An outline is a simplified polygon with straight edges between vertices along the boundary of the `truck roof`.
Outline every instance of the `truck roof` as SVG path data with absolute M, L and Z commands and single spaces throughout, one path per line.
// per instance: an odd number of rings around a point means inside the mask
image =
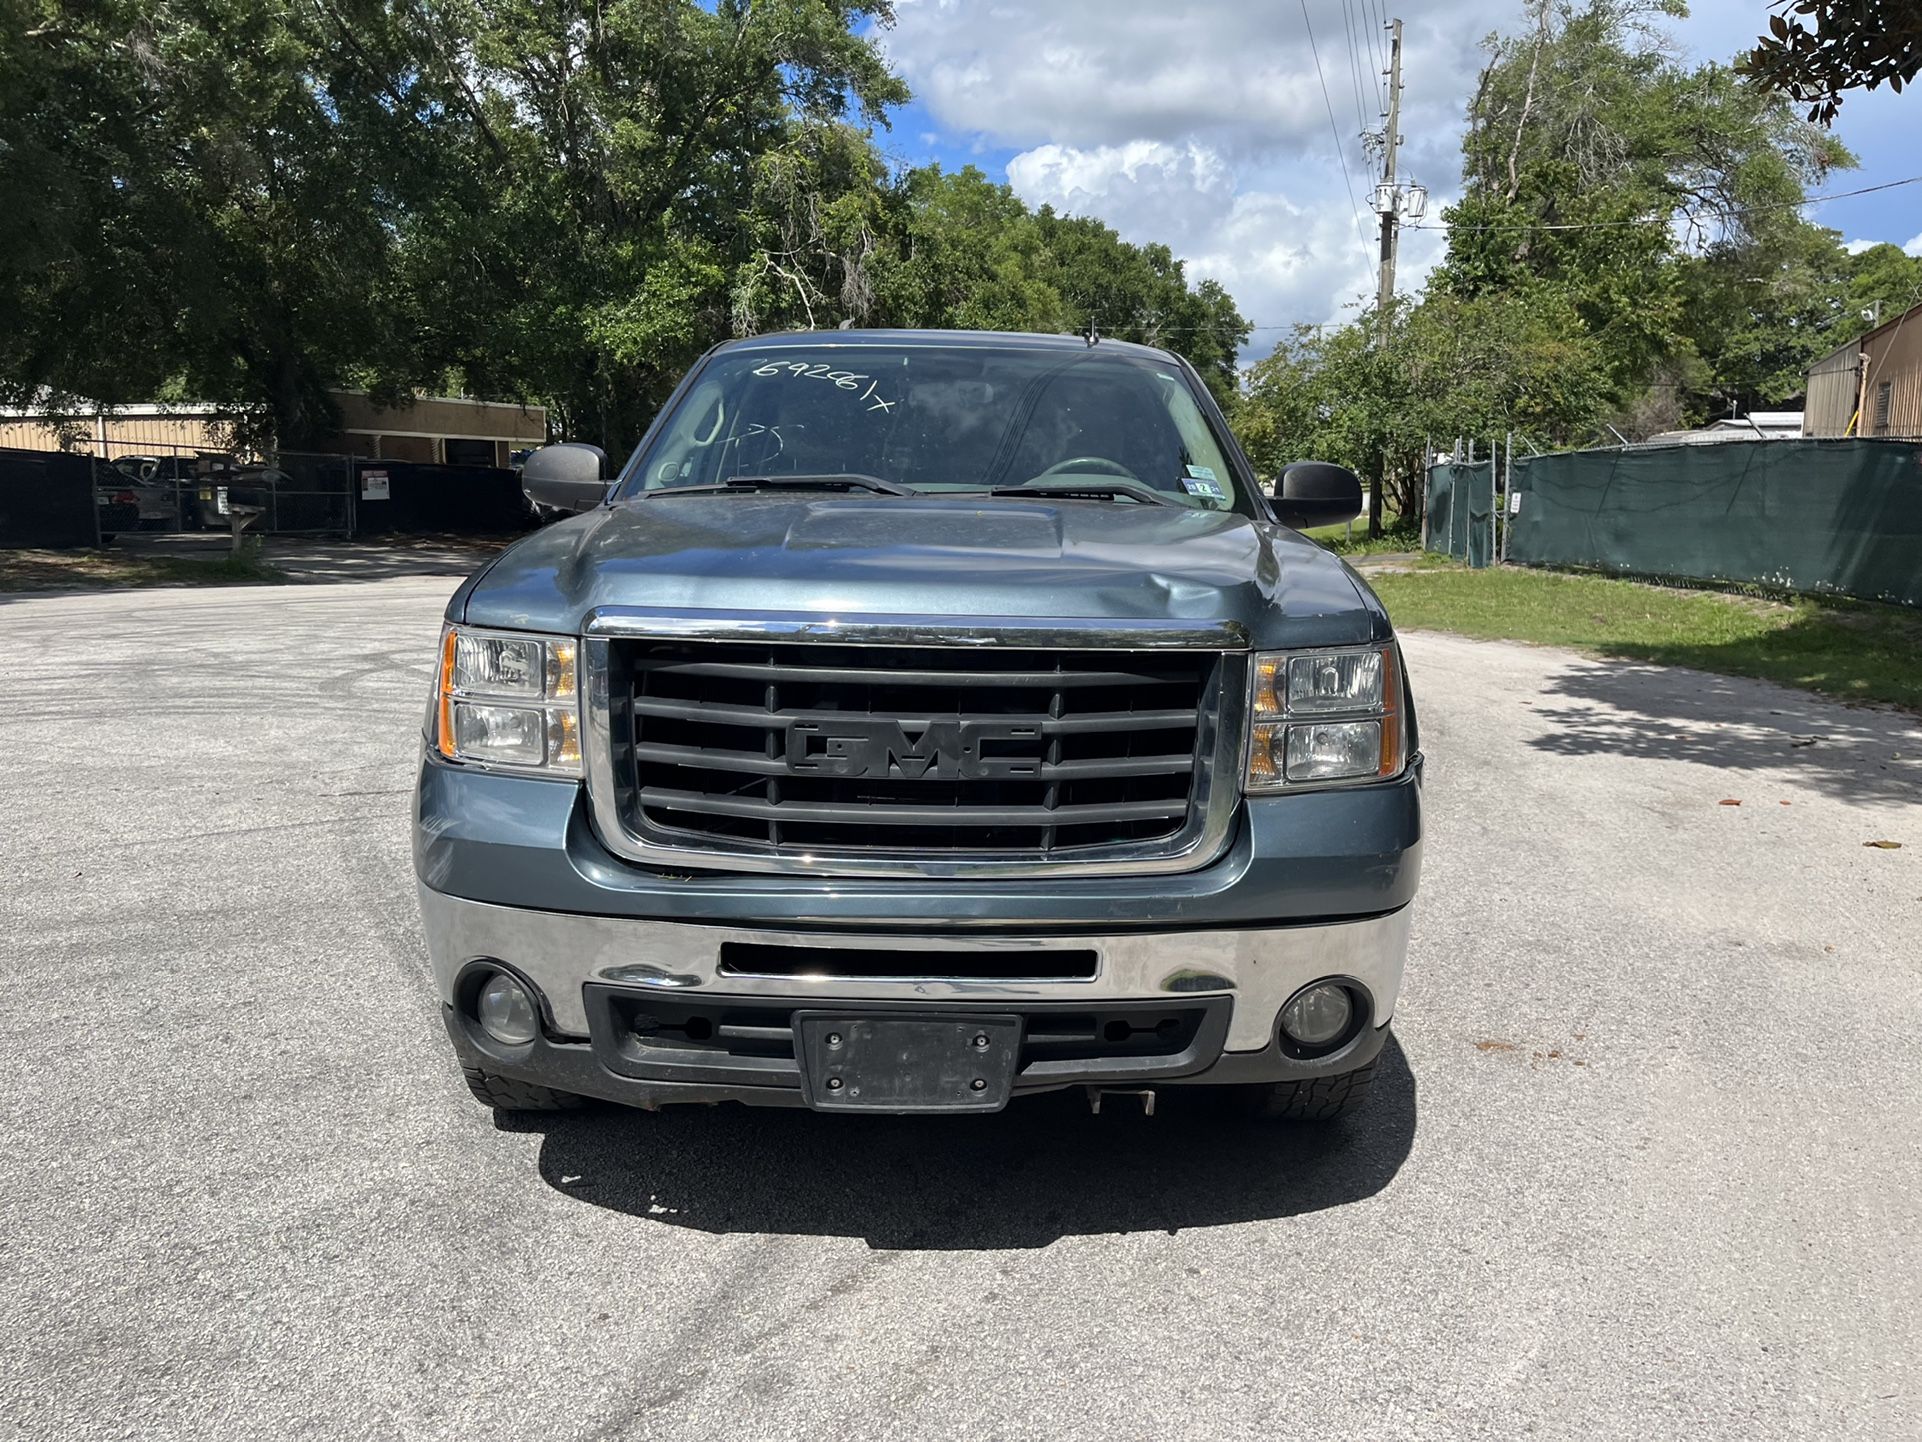
M 1088 349 L 1088 341 L 1080 334 L 1063 334 L 908 328 L 853 329 L 777 332 L 729 341 L 716 348 L 722 352 L 745 347 L 760 348 L 790 346 L 920 344 L 979 348 L 1071 351 Z M 1173 353 L 1157 347 L 1103 338 L 1098 343 L 1101 349 L 1113 349 L 1173 361 Z

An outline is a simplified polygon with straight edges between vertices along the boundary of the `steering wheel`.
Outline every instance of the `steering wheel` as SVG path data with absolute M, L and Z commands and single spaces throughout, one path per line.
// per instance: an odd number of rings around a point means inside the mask
M 1118 476 L 1139 483 L 1140 477 L 1120 463 L 1105 457 L 1084 455 L 1061 460 L 1043 471 L 1035 480 L 1066 474 L 1102 474 Z

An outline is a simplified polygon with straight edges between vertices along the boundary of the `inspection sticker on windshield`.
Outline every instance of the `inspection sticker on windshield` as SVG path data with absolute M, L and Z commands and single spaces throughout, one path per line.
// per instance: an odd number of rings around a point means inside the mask
M 1182 487 L 1187 494 L 1218 500 L 1225 500 L 1226 496 L 1213 469 L 1209 467 L 1191 464 L 1185 467 L 1187 474 L 1181 480 Z

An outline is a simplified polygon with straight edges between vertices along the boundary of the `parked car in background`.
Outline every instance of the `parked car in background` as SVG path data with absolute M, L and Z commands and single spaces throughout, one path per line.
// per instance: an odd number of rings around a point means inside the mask
M 122 457 L 115 461 L 116 466 L 125 469 L 130 461 L 139 463 L 137 478 L 147 482 L 162 483 L 178 486 L 190 484 L 198 478 L 200 458 L 192 453 L 157 457 Z
M 102 461 L 95 460 L 90 463 L 100 538 L 105 543 L 117 535 L 138 529 L 141 522 L 140 504 L 135 482 L 123 471 Z
M 139 528 L 146 530 L 173 529 L 178 527 L 179 511 L 176 488 L 173 482 L 154 479 L 130 481 L 130 487 L 136 500 Z
M 116 457 L 111 467 L 126 477 L 132 486 L 138 507 L 140 527 L 144 529 L 175 529 L 184 526 L 185 512 L 183 492 L 194 481 L 195 457 L 136 455 Z

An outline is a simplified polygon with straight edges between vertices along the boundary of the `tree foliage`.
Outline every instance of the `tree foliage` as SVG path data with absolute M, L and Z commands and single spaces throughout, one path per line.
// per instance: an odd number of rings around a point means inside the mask
M 1816 283 L 1808 266 L 1838 253 L 1834 240 L 1802 219 L 1798 207 L 1812 184 L 1854 160 L 1835 139 L 1793 115 L 1782 101 L 1717 64 L 1686 68 L 1669 57 L 1657 23 L 1680 9 L 1669 0 L 1591 0 L 1582 8 L 1535 0 L 1527 34 L 1493 39 L 1464 140 L 1464 197 L 1449 215 L 1451 248 L 1433 284 L 1462 296 L 1547 288 L 1571 301 L 1602 353 L 1619 409 L 1633 406 L 1652 383 L 1672 389 L 1677 418 L 1781 388 L 1782 377 L 1816 345 L 1798 308 Z M 1728 325 L 1749 332 L 1726 344 Z M 1750 354 L 1732 370 L 1723 361 Z
M 1607 436 L 1606 425 L 1635 436 L 1698 422 L 1712 415 L 1797 400 L 1810 362 L 1861 331 L 1880 308 L 1891 315 L 1922 297 L 1922 264 L 1885 245 L 1854 256 L 1801 213 L 1810 188 L 1854 157 L 1775 94 L 1723 65 L 1684 66 L 1671 57 L 1660 24 L 1682 10 L 1674 0 L 1531 0 L 1523 28 L 1487 41 L 1489 60 L 1467 109 L 1461 200 L 1448 211 L 1449 249 L 1419 302 L 1400 304 L 1385 328 L 1372 315 L 1333 332 L 1299 331 L 1255 370 L 1239 424 L 1268 465 L 1314 451 L 1355 465 L 1403 516 L 1418 515 L 1421 444 L 1496 439 L 1513 429 L 1535 446 L 1582 445 Z
M 1401 518 L 1420 517 L 1422 471 L 1428 449 L 1469 435 L 1486 441 L 1514 430 L 1549 444 L 1580 439 L 1605 401 L 1608 379 L 1573 307 L 1545 289 L 1521 297 L 1432 295 L 1417 304 L 1396 306 L 1384 327 L 1373 313 L 1341 328 L 1298 327 L 1270 357 L 1254 366 L 1236 424 L 1241 440 L 1259 469 L 1272 476 L 1290 461 L 1311 456 L 1350 465 Z M 1371 532 L 1381 531 L 1381 507 L 1371 504 Z
M 1742 69 L 1762 84 L 1809 105 L 1808 118 L 1826 125 L 1838 114 L 1844 92 L 1860 88 L 1874 89 L 1886 81 L 1897 94 L 1922 68 L 1922 4 L 1914 0 L 1778 0 L 1769 19 L 1769 30 L 1739 62 Z
M 1099 222 L 1034 211 L 977 172 L 890 171 L 872 135 L 907 94 L 871 37 L 892 18 L 888 0 L 312 0 L 268 8 L 237 0 L 0 0 L 0 182 L 13 197 L 46 197 L 0 215 L 0 394 L 17 401 L 46 389 L 114 403 L 184 393 L 225 403 L 242 425 L 298 447 L 332 428 L 326 387 L 348 382 L 394 398 L 415 386 L 546 403 L 564 432 L 619 448 L 633 442 L 685 367 L 716 340 L 761 330 L 856 323 L 1078 329 L 1087 326 L 1184 348 L 1225 396 L 1247 328 L 1219 286 L 1192 286 L 1165 247 L 1129 245 Z
M 0 0 L 0 183 L 14 202 L 0 218 L 0 377 L 15 397 L 40 385 L 113 399 L 148 398 L 186 380 L 210 396 L 277 416 L 283 432 L 299 437 L 326 422 L 321 382 L 354 364 L 391 365 L 408 346 L 396 311 L 368 301 L 400 248 L 391 217 L 431 190 L 448 122 L 430 87 L 411 82 L 410 40 L 381 9 L 340 0 L 343 9 L 261 7 L 236 0 L 190 0 L 164 5 L 122 0 L 76 5 Z

